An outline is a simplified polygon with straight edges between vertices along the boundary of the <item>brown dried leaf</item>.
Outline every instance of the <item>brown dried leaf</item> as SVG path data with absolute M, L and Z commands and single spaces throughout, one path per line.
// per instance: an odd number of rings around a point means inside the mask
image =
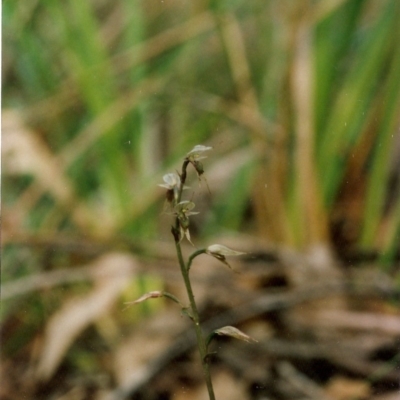
M 51 317 L 46 327 L 42 350 L 36 372 L 37 378 L 41 380 L 48 380 L 53 374 L 61 362 L 65 354 L 78 335 L 89 325 L 108 312 L 108 311 L 119 296 L 121 292 L 129 282 L 128 277 L 137 267 L 136 261 L 132 256 L 120 253 L 112 253 L 101 257 L 94 262 L 92 266 L 96 268 L 99 273 L 96 277 L 95 285 L 92 291 L 85 296 L 81 296 L 68 300 L 56 314 Z

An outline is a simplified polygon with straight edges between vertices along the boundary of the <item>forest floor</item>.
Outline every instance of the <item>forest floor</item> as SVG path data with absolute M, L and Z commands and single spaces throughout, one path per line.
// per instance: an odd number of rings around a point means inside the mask
M 211 345 L 210 364 L 217 400 L 296 399 L 343 400 L 396 400 L 400 398 L 400 331 L 399 290 L 392 277 L 370 262 L 353 263 L 334 262 L 320 249 L 306 256 L 290 251 L 268 251 L 248 245 L 249 254 L 232 263 L 233 272 L 211 257 L 202 257 L 192 268 L 192 280 L 201 315 L 204 330 L 208 332 L 223 326 L 235 326 L 255 339 L 257 343 L 248 343 L 225 337 L 218 337 Z M 80 322 L 84 317 L 74 314 L 69 325 L 84 346 L 101 354 L 97 371 L 73 370 L 69 365 L 66 349 L 56 364 L 51 365 L 51 356 L 47 355 L 47 367 L 44 353 L 60 353 L 58 346 L 69 347 L 62 340 L 71 335 L 65 327 L 66 314 L 71 312 L 71 307 L 49 325 L 64 329 L 59 338 L 48 339 L 49 326 L 10 359 L 3 357 L 1 399 L 51 399 L 74 400 L 80 399 L 207 400 L 207 395 L 190 320 L 171 302 L 141 321 L 134 329 L 115 327 L 106 319 L 94 329 Z M 185 299 L 174 262 L 165 261 L 162 272 L 165 289 Z M 101 343 L 97 330 L 115 333 L 106 345 Z M 105 297 L 104 284 L 103 289 L 91 298 L 94 304 Z M 142 267 L 151 271 L 153 263 L 143 261 Z M 3 326 L 3 338 L 8 332 Z

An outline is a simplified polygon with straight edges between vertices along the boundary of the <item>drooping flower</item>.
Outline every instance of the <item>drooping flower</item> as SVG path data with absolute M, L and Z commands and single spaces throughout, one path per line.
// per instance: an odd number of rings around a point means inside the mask
M 196 145 L 188 154 L 187 152 L 186 158 L 191 162 L 206 158 L 207 156 L 201 154 L 205 152 L 205 151 L 212 150 L 212 147 L 208 146 L 200 145 Z
M 200 145 L 196 145 L 188 154 L 187 152 L 186 158 L 193 166 L 195 169 L 199 178 L 204 174 L 204 169 L 202 164 L 199 160 L 206 158 L 208 157 L 202 153 L 207 152 L 205 151 L 212 150 L 212 147 L 208 146 Z
M 215 244 L 208 246 L 206 250 L 206 253 L 214 257 L 225 264 L 230 268 L 232 267 L 229 264 L 226 260 L 226 256 L 236 256 L 246 254 L 246 253 L 238 251 L 233 250 L 225 246 L 218 244 Z

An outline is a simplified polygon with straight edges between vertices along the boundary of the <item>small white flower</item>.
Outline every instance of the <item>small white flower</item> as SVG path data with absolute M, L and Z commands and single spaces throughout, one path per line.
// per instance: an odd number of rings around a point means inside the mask
M 164 184 L 159 184 L 158 186 L 165 188 L 168 190 L 166 195 L 168 203 L 172 203 L 173 200 L 177 201 L 179 194 L 180 187 L 181 183 L 181 179 L 179 175 L 176 173 L 169 173 L 163 176 Z M 184 190 L 188 188 L 187 186 L 184 186 L 183 189 Z
M 157 186 L 163 187 L 169 190 L 174 190 L 177 188 L 179 188 L 180 183 L 181 183 L 179 175 L 175 173 L 169 173 L 163 176 L 164 184 L 160 184 Z
M 201 145 L 197 145 L 188 153 L 187 154 L 186 158 L 191 162 L 200 160 L 206 158 L 207 156 L 201 154 L 205 152 L 205 151 L 212 150 L 212 147 Z

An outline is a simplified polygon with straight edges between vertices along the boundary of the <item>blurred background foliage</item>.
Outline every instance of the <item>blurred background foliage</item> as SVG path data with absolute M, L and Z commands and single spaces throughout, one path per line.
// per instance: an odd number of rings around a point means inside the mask
M 400 220 L 399 174 L 400 146 L 399 127 L 400 111 L 400 2 L 396 0 L 327 0 L 179 1 L 175 0 L 3 1 L 3 254 L 3 284 L 30 274 L 83 262 L 73 251 L 60 251 L 75 243 L 90 243 L 104 249 L 126 245 L 144 253 L 148 242 L 170 240 L 168 216 L 161 215 L 165 194 L 158 186 L 164 174 L 178 168 L 183 156 L 196 144 L 214 146 L 205 164 L 207 182 L 192 180 L 190 193 L 202 214 L 194 220 L 193 233 L 199 243 L 206 237 L 242 232 L 256 236 L 265 242 L 303 250 L 321 244 L 334 248 L 339 255 L 346 251 L 378 254 L 381 264 L 390 267 L 399 250 Z M 36 299 L 30 306 L 37 311 L 29 319 L 29 329 L 35 330 L 59 304 Z M 14 334 L 8 351 L 18 349 L 26 338 L 24 323 L 7 325 Z M 17 302 L 4 309 L 3 319 L 19 306 Z M 148 284 L 143 276 L 139 293 Z M 77 285 L 74 290 L 79 293 L 86 289 Z M 54 293 L 50 299 L 62 299 Z
M 104 2 L 5 1 L 3 7 L 4 32 L 3 89 L 4 124 L 10 123 L 15 136 L 5 159 L 5 187 L 4 206 L 8 215 L 19 214 L 10 223 L 10 229 L 34 235 L 40 232 L 61 232 L 84 237 L 109 239 L 121 235 L 138 239 L 159 237 L 158 216 L 160 192 L 156 185 L 164 172 L 176 167 L 179 159 L 197 143 L 213 144 L 215 150 L 211 161 L 225 178 L 212 194 L 217 210 L 202 221 L 200 233 L 247 229 L 269 241 L 302 248 L 320 242 L 354 246 L 392 256 L 398 248 L 400 204 L 398 193 L 399 148 L 398 129 L 400 96 L 399 5 L 397 1 L 280 1 L 228 2 L 126 1 Z

